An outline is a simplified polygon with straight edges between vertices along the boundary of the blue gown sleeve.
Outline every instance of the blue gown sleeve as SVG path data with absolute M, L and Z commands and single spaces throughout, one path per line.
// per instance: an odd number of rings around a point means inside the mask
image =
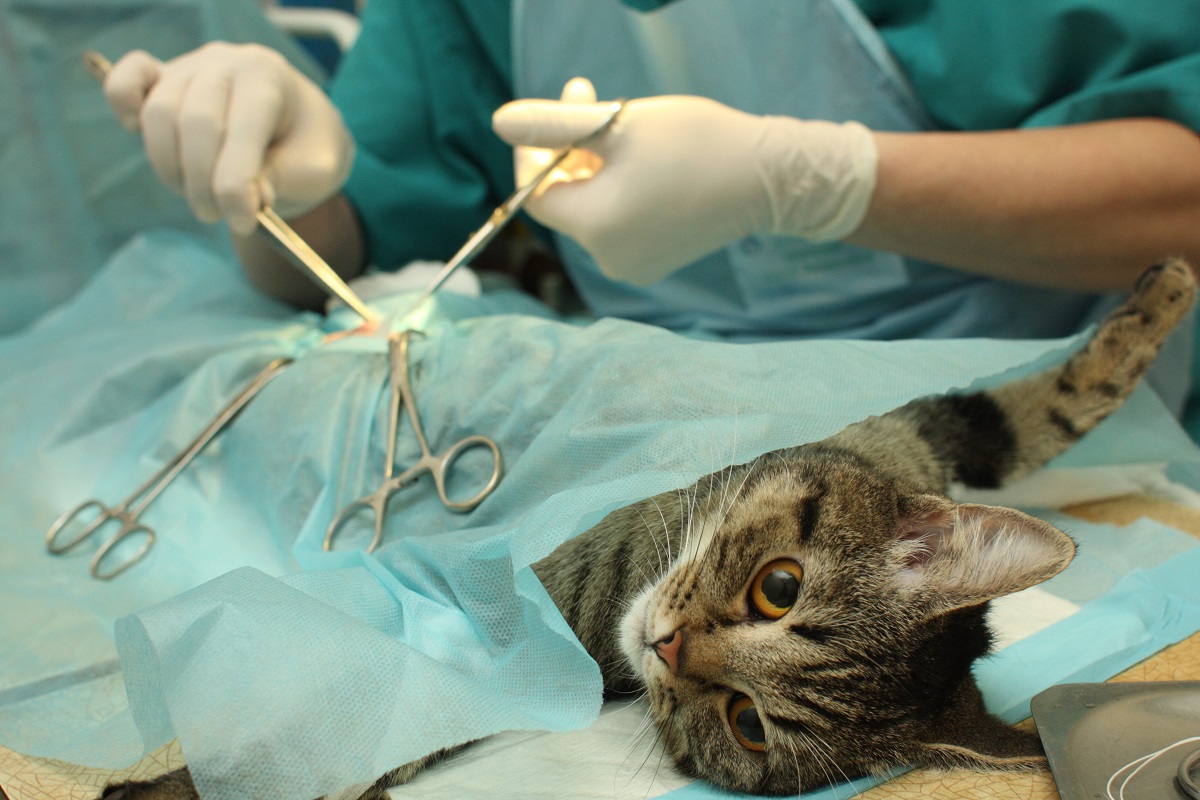
M 365 233 L 370 263 L 382 268 L 395 268 L 414 259 L 446 260 L 513 187 L 511 151 L 490 129 L 491 113 L 511 97 L 510 2 L 503 0 L 372 0 L 364 10 L 362 32 L 331 84 L 331 93 L 356 141 L 357 155 L 345 192 L 357 211 Z
M 1152 4 L 1123 0 L 1006 0 L 1002 2 L 961 2 L 957 0 L 855 0 L 863 12 L 878 29 L 936 123 L 947 130 L 983 130 L 1056 125 L 1139 116 L 1166 118 L 1200 131 L 1200 19 L 1195 0 L 1158 0 Z

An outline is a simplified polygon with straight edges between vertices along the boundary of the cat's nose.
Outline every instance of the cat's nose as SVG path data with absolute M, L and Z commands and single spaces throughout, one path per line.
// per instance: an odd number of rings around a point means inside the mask
M 664 661 L 671 673 L 677 674 L 679 666 L 679 661 L 684 641 L 683 629 L 679 628 L 670 636 L 655 642 L 653 646 L 658 656 Z

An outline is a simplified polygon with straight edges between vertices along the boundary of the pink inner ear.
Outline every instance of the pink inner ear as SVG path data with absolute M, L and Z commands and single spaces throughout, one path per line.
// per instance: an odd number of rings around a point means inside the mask
M 904 569 L 922 571 L 945 545 L 945 540 L 951 531 L 952 515 L 940 512 L 931 515 L 924 520 L 911 522 L 901 528 L 902 533 L 897 537 L 901 542 L 914 542 L 914 548 L 904 558 Z
M 897 576 L 902 585 L 920 583 L 939 594 L 953 607 L 981 602 L 1034 585 L 1061 571 L 1071 559 L 1075 548 L 1069 537 L 1046 522 L 1012 509 L 962 503 L 949 509 L 942 508 L 917 519 L 910 518 L 899 528 L 898 541 L 904 548 L 902 568 Z

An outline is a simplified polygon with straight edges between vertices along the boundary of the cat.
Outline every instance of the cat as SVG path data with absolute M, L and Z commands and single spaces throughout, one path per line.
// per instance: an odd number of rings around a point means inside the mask
M 1189 266 L 1174 258 L 1146 271 L 1128 300 L 1105 319 L 1089 342 L 1059 367 L 979 393 L 921 398 L 886 414 L 857 423 L 825 440 L 775 452 L 706 477 L 684 491 L 652 497 L 616 511 L 533 566 L 536 575 L 600 669 L 609 695 L 644 692 L 666 753 L 681 773 L 733 790 L 768 795 L 794 794 L 848 778 L 906 766 L 1003 770 L 1042 768 L 1046 763 L 1037 736 L 1006 725 L 986 711 L 970 668 L 992 645 L 986 617 L 989 600 L 1038 584 L 1063 570 L 1075 554 L 1072 539 L 1046 522 L 1011 509 L 953 502 L 945 496 L 952 482 L 992 489 L 1030 472 L 1070 446 L 1120 406 L 1152 363 L 1161 343 L 1195 302 L 1196 283 Z M 105 798 L 195 798 L 185 767 L 157 781 L 110 786 Z M 362 797 L 383 798 L 387 787 L 406 781 L 450 751 L 442 751 L 386 774 Z

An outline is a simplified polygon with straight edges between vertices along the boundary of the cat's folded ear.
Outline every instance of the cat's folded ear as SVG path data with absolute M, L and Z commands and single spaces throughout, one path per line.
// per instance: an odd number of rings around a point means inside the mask
M 911 594 L 936 613 L 974 605 L 1033 586 L 1059 573 L 1074 557 L 1075 544 L 1066 534 L 1046 522 L 1013 509 L 973 504 L 955 504 L 937 496 L 926 495 L 914 499 L 903 510 L 894 548 L 897 563 L 895 581 L 902 592 Z

